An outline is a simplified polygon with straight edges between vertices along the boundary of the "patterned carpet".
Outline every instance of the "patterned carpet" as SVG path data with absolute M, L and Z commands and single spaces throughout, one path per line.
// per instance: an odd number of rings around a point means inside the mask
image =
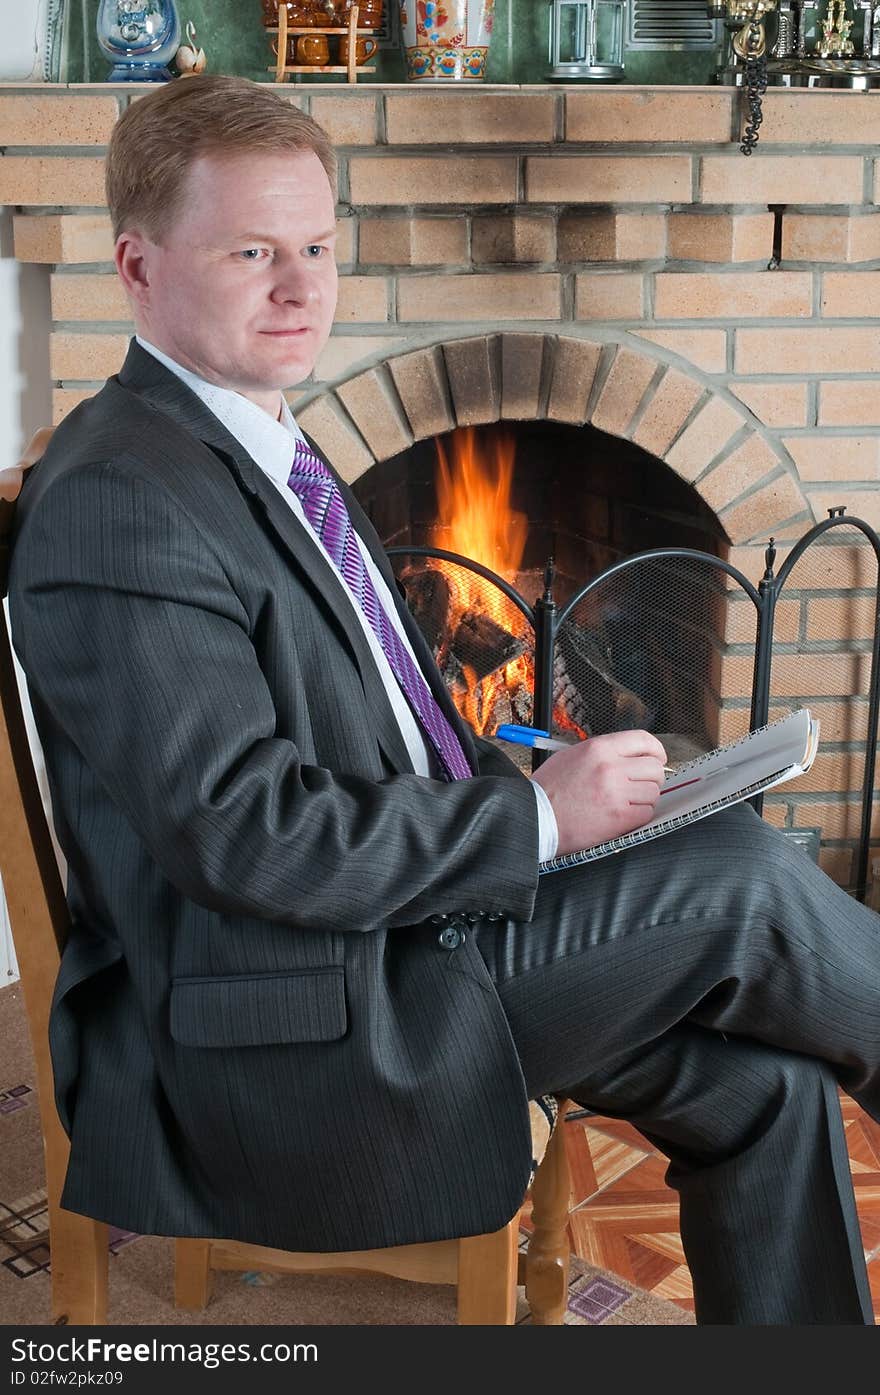
M 437 1325 L 455 1323 L 455 1292 L 449 1287 L 416 1284 L 378 1276 L 216 1274 L 211 1302 L 202 1315 L 182 1312 L 173 1307 L 173 1244 L 169 1239 L 116 1230 L 110 1232 L 109 1324 L 230 1325 L 315 1324 Z M 0 1314 L 7 1326 L 50 1323 L 50 1268 L 45 1185 L 34 1067 L 27 1035 L 21 987 L 14 985 L 0 989 Z M 603 1268 L 575 1258 L 572 1264 L 566 1325 L 688 1325 L 694 1318 L 680 1307 Z M 528 1309 L 521 1289 L 517 1323 L 529 1323 Z
M 587 1262 L 615 1273 L 617 1282 L 628 1281 L 677 1304 L 684 1312 L 693 1313 L 693 1292 L 678 1230 L 678 1197 L 665 1183 L 666 1159 L 626 1122 L 593 1115 L 581 1121 L 566 1124 L 566 1135 L 574 1192 L 569 1220 L 573 1251 Z M 852 1177 L 876 1318 L 880 1323 L 880 1128 L 850 1098 L 840 1097 Z

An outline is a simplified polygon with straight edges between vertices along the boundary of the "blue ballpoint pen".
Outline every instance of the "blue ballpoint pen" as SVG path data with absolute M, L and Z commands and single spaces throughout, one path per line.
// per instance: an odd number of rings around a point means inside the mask
M 527 726 L 514 724 L 502 724 L 496 729 L 495 736 L 501 739 L 513 743 L 552 751 L 566 749 L 579 743 L 562 742 L 550 737 L 547 731 Z M 666 775 L 673 773 L 675 768 L 667 765 L 663 767 Z
M 567 748 L 568 744 L 551 738 L 548 731 L 527 726 L 514 724 L 501 724 L 494 733 L 498 738 L 513 743 L 546 750 L 559 750 Z

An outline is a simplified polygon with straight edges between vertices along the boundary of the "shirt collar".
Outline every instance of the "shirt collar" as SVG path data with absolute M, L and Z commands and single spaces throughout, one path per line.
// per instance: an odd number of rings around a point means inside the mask
M 282 398 L 282 419 L 276 421 L 264 410 L 238 392 L 209 382 L 179 364 L 139 335 L 135 338 L 139 345 L 153 356 L 187 385 L 240 443 L 260 468 L 277 482 L 286 485 L 290 472 L 295 440 L 303 438 L 287 403 Z

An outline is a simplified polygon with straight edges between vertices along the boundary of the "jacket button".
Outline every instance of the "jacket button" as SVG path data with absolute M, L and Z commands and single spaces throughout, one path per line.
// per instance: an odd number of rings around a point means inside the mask
M 453 923 L 445 926 L 440 932 L 438 936 L 438 942 L 443 949 L 451 951 L 456 949 L 466 940 L 466 934 L 464 928 L 457 924 Z

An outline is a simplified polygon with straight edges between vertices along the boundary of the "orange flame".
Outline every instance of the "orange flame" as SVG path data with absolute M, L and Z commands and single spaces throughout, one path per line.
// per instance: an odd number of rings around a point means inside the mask
M 511 508 L 510 498 L 515 454 L 514 440 L 508 433 L 495 432 L 488 457 L 482 458 L 474 429 L 465 427 L 453 434 L 449 457 L 439 438 L 437 479 L 438 521 L 432 532 L 432 544 L 482 563 L 513 584 L 521 563 L 528 531 L 527 516 Z M 455 695 L 457 706 L 479 735 L 494 724 L 493 711 L 500 692 L 526 685 L 531 691 L 533 667 L 530 657 L 523 655 L 478 683 L 472 670 L 464 668 L 468 692 Z M 466 569 L 437 562 L 452 586 L 458 614 L 474 611 L 487 613 L 506 630 L 514 625 L 518 635 L 526 628 L 526 621 L 493 584 Z
M 432 543 L 460 553 L 489 567 L 512 583 L 520 566 L 528 530 L 527 517 L 509 507 L 515 450 L 512 436 L 498 432 L 493 438 L 493 456 L 486 463 L 481 459 L 474 429 L 465 427 L 452 436 L 452 468 L 441 440 L 437 441 L 438 463 L 437 481 L 438 523 L 433 532 Z
M 521 565 L 528 531 L 527 516 L 512 509 L 510 499 L 516 446 L 511 435 L 498 429 L 494 432 L 485 459 L 481 454 L 474 428 L 462 428 L 453 433 L 449 457 L 441 440 L 437 440 L 438 465 L 437 474 L 438 522 L 432 530 L 431 544 L 482 563 L 514 585 Z M 508 696 L 534 693 L 534 666 L 530 633 L 528 649 L 520 656 L 479 681 L 473 668 L 462 666 L 467 691 L 452 690 L 458 710 L 478 734 L 494 731 L 499 722 L 507 720 L 508 703 L 498 703 Z M 453 623 L 469 612 L 487 613 L 501 628 L 520 637 L 530 628 L 522 614 L 497 587 L 466 568 L 435 559 L 432 564 L 441 570 L 449 583 L 453 600 Z M 553 714 L 555 723 L 582 738 L 586 735 L 559 707 Z

